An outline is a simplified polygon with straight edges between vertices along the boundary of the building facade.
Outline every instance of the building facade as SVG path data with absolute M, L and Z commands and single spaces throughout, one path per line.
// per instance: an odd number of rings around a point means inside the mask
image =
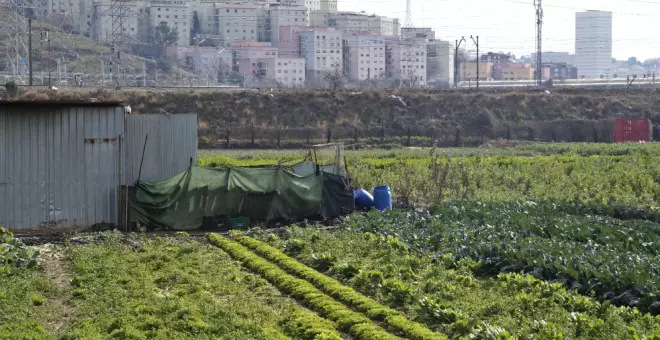
M 471 61 L 460 64 L 460 71 L 459 73 L 461 81 L 477 81 L 477 65 L 476 61 Z M 479 62 L 479 80 L 484 81 L 494 79 L 493 73 L 495 64 L 491 62 Z
M 90 26 L 91 37 L 99 42 L 108 43 L 112 42 L 113 29 L 112 24 L 113 18 L 108 14 L 111 10 L 111 1 L 96 1 L 94 4 Z M 142 2 L 129 2 L 124 5 L 128 7 L 129 12 L 125 18 L 123 30 L 124 36 L 128 41 L 135 40 L 140 40 L 145 35 L 141 30 L 142 26 L 140 22 L 144 20 L 140 14 L 144 12 L 146 8 L 146 3 Z
M 302 6 L 285 6 L 277 4 L 278 5 L 266 5 L 264 11 L 264 40 L 262 41 L 272 42 L 274 46 L 279 46 L 283 39 L 280 38 L 280 28 L 288 26 L 308 26 L 308 11 L 306 7 Z
M 576 13 L 576 20 L 575 63 L 578 69 L 578 76 L 581 78 L 598 78 L 607 73 L 612 73 L 612 12 L 598 11 L 589 11 Z
M 489 52 L 486 54 L 484 54 L 480 56 L 480 61 L 483 62 L 488 62 L 496 64 L 502 63 L 503 64 L 513 63 L 515 58 L 509 53 L 499 53 Z
M 455 52 L 454 45 L 448 41 L 436 40 L 429 40 L 427 43 L 427 77 L 429 87 L 444 88 L 451 87 L 454 83 L 454 74 Z
M 493 69 L 493 78 L 497 80 L 508 80 L 512 81 L 519 80 L 535 80 L 535 68 L 528 64 L 510 63 L 512 64 L 494 64 Z
M 578 79 L 578 72 L 577 67 L 564 63 L 554 63 L 552 64 L 544 64 L 543 73 L 543 79 L 563 80 Z
M 219 40 L 219 45 L 228 47 L 238 42 L 255 42 L 259 40 L 260 19 L 259 21 L 260 9 L 259 5 L 236 3 L 220 3 L 215 5 L 215 10 L 214 23 Z
M 543 52 L 542 59 L 542 64 L 560 64 L 575 65 L 576 60 L 575 55 L 568 52 L 554 52 L 551 51 L 547 52 Z M 536 53 L 532 53 L 530 63 L 536 66 Z
M 188 2 L 184 0 L 153 0 L 149 2 L 148 13 L 150 20 L 149 27 L 154 29 L 163 23 L 165 23 L 170 29 L 175 30 L 178 34 L 178 40 L 175 44 L 175 46 L 190 46 L 190 32 L 192 21 L 190 15 L 190 6 Z
M 290 88 L 304 87 L 306 80 L 306 74 L 305 59 L 301 58 L 276 58 L 274 61 L 274 79 L 279 86 Z
M 412 39 L 427 39 L 431 40 L 435 39 L 435 33 L 432 28 L 428 27 L 406 27 L 402 28 L 400 34 L 401 38 L 405 40 Z
M 305 59 L 307 71 L 307 79 L 319 85 L 322 81 L 325 73 L 334 70 L 343 70 L 344 66 L 343 59 L 343 49 L 342 45 L 343 33 L 335 30 L 326 30 L 314 29 L 308 31 L 300 32 L 300 45 L 301 57 Z
M 397 37 L 399 36 L 400 25 L 398 19 L 374 15 L 368 15 L 364 13 L 344 12 L 330 13 L 327 18 L 327 25 L 341 31 L 352 33 L 364 34 L 365 33 L 382 36 Z M 321 26 L 323 24 L 316 22 L 312 22 L 313 25 Z
M 343 49 L 345 62 L 344 67 L 347 78 L 351 82 L 376 82 L 386 79 L 386 45 L 383 37 L 367 35 L 350 34 L 344 37 Z
M 388 40 L 386 48 L 386 57 L 387 77 L 394 83 L 398 83 L 399 85 L 414 88 L 425 87 L 427 84 L 427 59 L 426 55 L 427 51 L 426 41 L 418 40 L 407 41 L 401 40 Z

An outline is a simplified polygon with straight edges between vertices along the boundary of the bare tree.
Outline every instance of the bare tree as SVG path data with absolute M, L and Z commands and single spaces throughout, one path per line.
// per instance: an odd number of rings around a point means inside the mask
M 419 77 L 416 73 L 415 70 L 409 67 L 402 72 L 402 80 L 404 84 L 403 85 L 409 88 L 415 88 L 419 87 L 420 83 L 420 81 Z
M 322 79 L 326 82 L 331 89 L 335 90 L 341 87 L 345 84 L 347 80 L 344 74 L 343 66 L 339 63 L 334 63 L 336 64 L 331 65 L 331 68 L 325 71 L 324 71 Z

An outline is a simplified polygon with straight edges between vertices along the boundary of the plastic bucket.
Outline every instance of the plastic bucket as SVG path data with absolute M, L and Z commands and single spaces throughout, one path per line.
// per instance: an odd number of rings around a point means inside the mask
M 356 206 L 360 207 L 364 207 L 368 208 L 374 206 L 374 199 L 372 195 L 370 193 L 363 189 L 356 189 L 354 192 L 354 198 Z
M 374 205 L 377 210 L 383 211 L 387 210 L 392 209 L 392 203 L 391 192 L 389 186 L 379 186 L 374 189 L 374 195 L 373 193 L 374 201 Z

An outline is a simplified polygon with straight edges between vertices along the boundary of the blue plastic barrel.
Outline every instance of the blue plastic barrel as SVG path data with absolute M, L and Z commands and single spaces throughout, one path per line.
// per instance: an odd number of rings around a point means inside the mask
M 375 206 L 374 205 L 374 199 L 372 195 L 370 193 L 363 189 L 356 189 L 354 192 L 354 199 L 357 207 L 363 207 L 367 208 Z
M 391 192 L 389 186 L 379 186 L 374 189 L 374 195 L 373 193 L 374 201 L 375 208 L 381 211 L 392 209 L 392 203 Z

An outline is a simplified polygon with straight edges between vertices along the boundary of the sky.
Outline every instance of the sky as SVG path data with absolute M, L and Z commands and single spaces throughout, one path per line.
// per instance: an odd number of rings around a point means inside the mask
M 436 33 L 436 38 L 454 42 L 462 36 L 466 38 L 468 51 L 474 52 L 475 46 L 470 39 L 470 35 L 479 36 L 480 52 L 511 52 L 517 56 L 535 53 L 536 18 L 533 0 L 412 0 L 412 19 L 414 27 L 432 27 Z M 641 60 L 660 57 L 660 0 L 543 0 L 544 15 L 543 38 L 543 51 L 568 52 L 575 53 L 575 12 L 587 10 L 600 10 L 613 12 L 613 57 L 619 60 L 625 60 L 633 56 Z M 403 27 L 405 16 L 406 0 L 339 0 L 338 6 L 340 11 L 358 11 L 399 18 Z

